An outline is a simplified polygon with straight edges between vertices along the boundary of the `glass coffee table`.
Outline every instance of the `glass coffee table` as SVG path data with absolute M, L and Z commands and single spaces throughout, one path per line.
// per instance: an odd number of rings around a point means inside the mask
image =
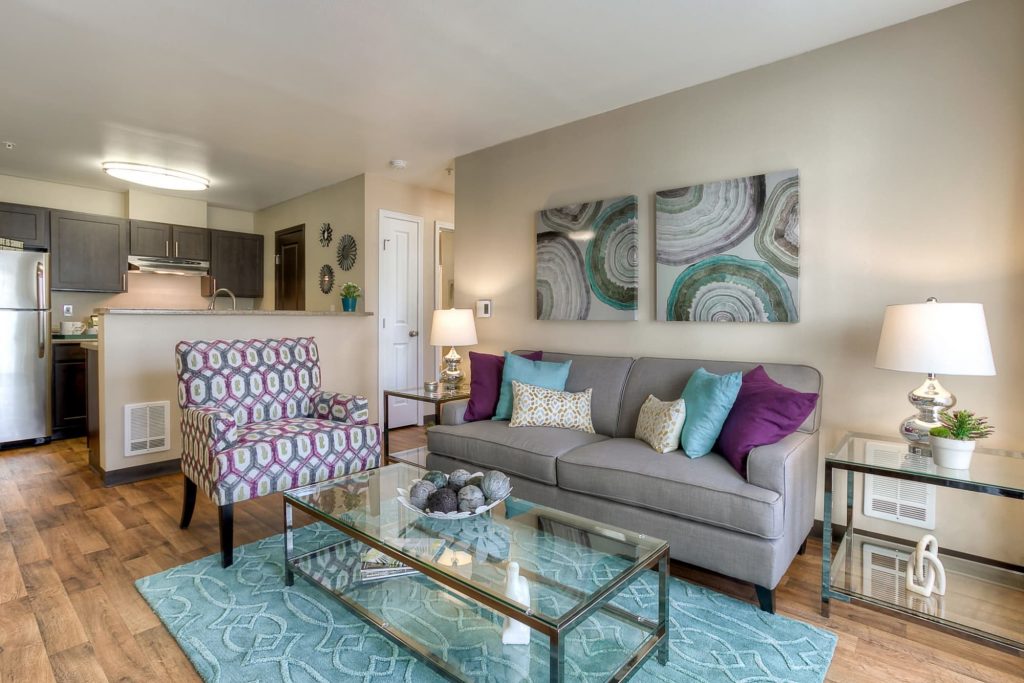
M 292 586 L 296 573 L 329 594 L 390 639 L 406 647 L 441 674 L 457 680 L 625 680 L 656 653 L 661 664 L 668 662 L 668 545 L 663 541 L 511 497 L 483 515 L 459 520 L 441 520 L 419 514 L 399 504 L 396 490 L 421 477 L 425 470 L 405 463 L 398 463 L 284 493 L 285 583 Z M 505 596 L 508 563 L 517 562 L 530 587 L 529 605 Z M 532 628 L 529 645 L 501 645 L 501 629 L 506 616 Z M 397 573 L 384 578 L 374 575 L 363 562 L 379 561 L 381 554 L 400 563 Z M 293 513 L 297 508 L 319 522 L 303 528 L 293 528 Z

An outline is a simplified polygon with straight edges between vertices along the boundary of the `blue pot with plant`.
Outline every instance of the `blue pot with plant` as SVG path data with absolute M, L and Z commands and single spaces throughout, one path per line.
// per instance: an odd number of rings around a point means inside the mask
M 342 285 L 340 292 L 342 303 L 342 310 L 346 312 L 356 312 L 358 298 L 361 296 L 361 289 L 356 283 L 348 282 Z

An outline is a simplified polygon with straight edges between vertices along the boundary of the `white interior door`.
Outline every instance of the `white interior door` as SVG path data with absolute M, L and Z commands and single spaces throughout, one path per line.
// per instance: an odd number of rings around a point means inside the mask
M 422 386 L 422 338 L 421 333 L 422 289 L 422 218 L 381 209 L 379 216 L 380 250 L 380 305 L 379 368 L 381 389 L 400 389 Z M 420 402 L 390 398 L 388 427 L 393 428 L 421 423 Z

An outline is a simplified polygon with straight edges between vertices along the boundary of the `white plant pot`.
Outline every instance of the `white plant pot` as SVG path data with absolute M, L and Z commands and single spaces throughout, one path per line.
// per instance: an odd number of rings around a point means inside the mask
M 933 435 L 929 437 L 933 459 L 937 466 L 952 469 L 965 470 L 969 468 L 972 456 L 976 445 L 976 441 L 962 441 Z

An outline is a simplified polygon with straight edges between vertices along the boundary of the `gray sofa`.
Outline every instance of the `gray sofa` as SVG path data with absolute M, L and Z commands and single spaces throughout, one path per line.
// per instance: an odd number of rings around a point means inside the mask
M 455 469 L 498 469 L 511 476 L 517 497 L 668 540 L 672 558 L 754 584 L 762 609 L 774 612 L 774 590 L 796 554 L 802 550 L 813 523 L 818 463 L 820 404 L 796 432 L 774 444 L 753 449 L 748 459 L 748 479 L 742 477 L 716 452 L 692 460 L 679 451 L 661 455 L 633 436 L 641 405 L 650 393 L 663 400 L 678 399 L 692 372 L 701 366 L 716 374 L 752 369 L 757 363 L 651 358 L 607 357 L 544 352 L 543 361 L 573 361 L 565 389 L 571 392 L 592 388 L 592 418 L 596 434 L 554 428 L 510 427 L 508 421 L 463 422 L 467 401 L 444 404 L 440 424 L 428 430 L 428 467 L 449 472 Z M 821 392 L 821 374 L 809 366 L 764 363 L 765 370 L 775 381 L 803 392 Z

